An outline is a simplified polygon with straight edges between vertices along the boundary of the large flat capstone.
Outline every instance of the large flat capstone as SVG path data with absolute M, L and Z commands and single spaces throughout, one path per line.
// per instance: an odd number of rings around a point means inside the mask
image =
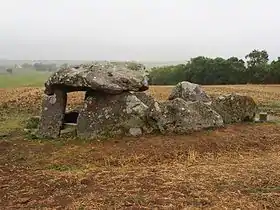
M 82 64 L 78 66 L 74 66 L 60 69 L 49 78 L 45 83 L 45 93 L 48 95 L 52 95 L 55 89 L 61 89 L 67 92 L 77 91 L 82 90 L 93 90 L 110 94 L 119 94 L 123 92 L 132 91 L 144 91 L 148 89 L 148 80 L 146 76 L 147 74 L 143 65 L 131 63 L 104 62 L 102 63 L 96 62 L 91 64 Z

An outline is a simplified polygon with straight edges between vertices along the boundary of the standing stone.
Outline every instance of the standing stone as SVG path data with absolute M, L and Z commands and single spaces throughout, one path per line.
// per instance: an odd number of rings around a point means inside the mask
M 43 137 L 53 138 L 57 138 L 60 134 L 60 130 L 62 126 L 64 117 L 67 100 L 67 95 L 64 91 L 56 89 L 54 92 L 54 94 L 49 96 L 45 95 L 43 100 L 42 107 L 42 114 L 39 126 L 39 132 L 38 134 Z
M 205 103 L 207 103 L 211 101 L 211 98 L 204 92 L 200 86 L 200 85 L 192 83 L 185 81 L 178 83 L 173 89 L 168 99 L 171 100 L 173 100 L 177 98 L 181 98 L 185 100 L 186 101 L 193 101 L 191 102 L 197 101 L 201 101 Z
M 127 92 L 117 95 L 108 95 L 101 92 L 94 92 L 86 94 L 88 95 L 85 101 L 85 106 L 80 112 L 78 119 L 77 126 L 77 133 L 79 137 L 86 138 L 109 137 L 117 135 L 121 135 L 138 136 L 147 130 L 146 123 L 146 111 L 148 110 L 148 106 L 144 103 L 135 95 L 133 93 Z

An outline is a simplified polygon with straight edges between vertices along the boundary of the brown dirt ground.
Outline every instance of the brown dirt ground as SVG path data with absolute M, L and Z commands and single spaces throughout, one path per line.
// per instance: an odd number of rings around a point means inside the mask
M 33 140 L 23 134 L 21 130 L 12 131 L 8 136 L 0 138 L 0 209 L 280 209 L 280 128 L 277 123 L 255 124 L 246 124 L 232 125 L 216 130 L 211 130 L 185 135 L 147 136 L 139 138 L 124 138 L 90 142 L 71 139 L 62 139 L 54 141 Z M 19 89 L 0 90 L 0 106 L 5 113 L 14 112 L 13 107 L 22 112 L 28 110 L 33 114 L 39 110 L 42 94 L 40 88 L 17 88 Z M 222 86 L 204 87 L 206 91 L 212 94 L 234 92 L 252 95 L 259 104 L 276 103 L 280 98 L 280 86 Z M 152 87 L 150 93 L 159 99 L 166 99 L 172 87 Z M 79 104 L 84 95 L 72 93 L 69 102 L 69 107 Z

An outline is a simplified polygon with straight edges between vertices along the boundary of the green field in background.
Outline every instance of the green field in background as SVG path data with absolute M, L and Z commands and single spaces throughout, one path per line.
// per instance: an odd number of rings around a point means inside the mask
M 25 87 L 39 87 L 44 85 L 44 83 L 50 75 L 52 73 L 47 72 L 43 72 L 29 71 L 31 72 L 26 72 L 10 74 L 0 74 L 0 88 L 6 88 Z

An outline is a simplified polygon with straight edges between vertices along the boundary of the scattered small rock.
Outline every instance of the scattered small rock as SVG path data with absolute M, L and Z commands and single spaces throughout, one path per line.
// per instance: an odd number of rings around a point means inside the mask
M 142 134 L 142 129 L 140 128 L 131 128 L 130 127 L 129 132 L 130 135 L 135 137 L 143 135 Z
M 86 178 L 82 178 L 84 179 L 81 179 L 80 183 L 83 185 L 89 185 L 90 184 L 90 180 Z

